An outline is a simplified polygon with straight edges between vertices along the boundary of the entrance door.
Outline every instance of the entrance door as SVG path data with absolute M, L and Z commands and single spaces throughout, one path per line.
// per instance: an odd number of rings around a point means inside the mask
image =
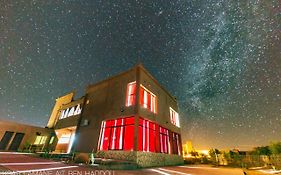
M 13 151 L 17 151 L 23 138 L 25 134 L 23 133 L 16 133 L 16 134 L 10 146 L 9 150 Z
M 0 150 L 5 150 L 5 149 L 9 143 L 14 133 L 15 132 L 7 131 L 6 131 L 0 142 Z
M 58 138 L 58 141 L 55 150 L 56 152 L 65 153 L 70 153 L 74 140 L 75 136 L 76 127 L 68 127 L 70 128 L 65 128 L 57 130 L 56 129 L 56 134 Z

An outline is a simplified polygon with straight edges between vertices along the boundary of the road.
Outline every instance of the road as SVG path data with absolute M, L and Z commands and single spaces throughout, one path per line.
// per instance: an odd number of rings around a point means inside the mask
M 168 167 L 154 168 L 135 170 L 98 170 L 94 167 L 74 165 L 65 164 L 62 162 L 57 162 L 49 160 L 33 157 L 25 154 L 11 153 L 6 153 L 0 152 L 0 175 L 3 174 L 7 175 L 10 174 L 17 175 L 21 174 L 26 175 L 145 175 L 155 174 L 162 175 L 243 175 L 242 169 L 226 168 L 218 168 L 207 166 L 192 166 L 188 165 L 184 166 L 174 166 Z
M 187 165 L 183 166 L 179 166 L 167 167 L 156 168 L 141 170 L 140 172 L 134 171 L 117 171 L 116 174 L 135 174 L 146 174 L 173 175 L 243 175 L 243 173 L 241 169 L 229 168 L 216 168 L 208 166 L 204 166 L 198 165 L 200 166 L 194 166 Z

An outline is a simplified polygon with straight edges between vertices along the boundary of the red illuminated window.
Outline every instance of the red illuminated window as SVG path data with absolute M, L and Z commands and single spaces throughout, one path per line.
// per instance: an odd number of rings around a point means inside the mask
M 141 118 L 139 119 L 138 136 L 138 150 L 146 152 L 157 152 L 171 154 L 176 154 L 181 155 L 181 139 L 179 134 L 172 132 L 165 128 L 160 126 L 157 124 L 146 119 Z M 103 121 L 101 127 L 100 134 L 98 150 L 123 150 L 134 151 L 134 136 L 135 130 L 134 124 L 135 122 L 134 117 L 127 117 L 125 118 L 119 118 L 119 119 Z
M 136 91 L 136 82 L 132 82 L 128 84 L 127 87 L 126 103 L 126 106 L 131 106 L 135 105 Z
M 139 130 L 138 132 L 139 136 L 138 145 L 138 149 L 139 151 L 152 152 L 156 152 L 156 138 L 157 140 L 156 133 L 156 124 L 147 120 L 140 118 L 139 123 Z
M 169 137 L 169 133 L 168 129 L 161 127 L 160 128 L 160 152 L 163 153 L 170 153 L 170 148 Z
M 173 154 L 176 154 L 181 155 L 181 146 L 179 145 L 181 145 L 180 136 L 180 135 L 176 133 L 172 133 L 172 140 L 173 150 Z
M 112 121 L 103 121 L 102 124 L 100 132 L 99 150 L 108 150 L 110 135 L 111 130 L 110 126 L 110 122 Z
M 126 118 L 120 118 L 115 120 L 111 120 L 103 121 L 102 124 L 100 133 L 99 146 L 99 150 L 133 150 L 134 130 L 134 117 L 130 117 Z
M 155 95 L 144 87 L 145 86 L 141 85 L 140 90 L 140 102 L 141 106 L 150 110 L 151 112 L 156 113 L 157 113 L 157 99 Z
M 178 127 L 180 127 L 179 119 L 179 115 L 178 114 L 174 109 L 170 107 L 170 117 L 171 123 Z
M 174 135 L 170 135 L 172 133 L 172 132 L 165 128 L 160 126 L 157 124 L 148 120 L 142 118 L 141 117 L 139 121 L 138 136 L 138 149 L 139 151 L 150 152 L 157 152 L 169 154 L 175 153 L 173 154 L 180 154 L 181 149 L 180 145 L 181 143 L 179 134 L 174 133 Z M 170 136 L 176 141 L 170 140 Z
M 117 119 L 119 120 L 115 120 L 113 121 L 114 125 L 111 127 L 111 131 L 110 142 L 109 149 L 114 150 L 121 150 L 123 147 L 123 140 L 122 136 L 123 138 L 124 126 L 123 128 L 124 119 Z
M 134 145 L 134 125 L 129 125 L 125 126 L 124 144 L 124 146 L 123 150 L 133 151 Z

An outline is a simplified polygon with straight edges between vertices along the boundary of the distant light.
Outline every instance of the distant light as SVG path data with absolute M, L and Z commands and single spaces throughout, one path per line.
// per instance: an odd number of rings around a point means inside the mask
M 207 150 L 200 150 L 199 152 L 206 155 L 209 155 L 209 151 Z

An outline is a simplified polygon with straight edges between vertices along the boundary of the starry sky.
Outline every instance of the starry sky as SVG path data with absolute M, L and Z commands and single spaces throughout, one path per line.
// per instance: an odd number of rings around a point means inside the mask
M 191 140 L 196 149 L 218 148 L 231 148 L 250 149 L 254 146 L 267 144 L 271 141 L 281 141 L 281 0 L 275 0 L 184 0 L 175 0 L 171 1 L 161 0 L 150 1 L 146 0 L 82 0 L 60 0 L 41 1 L 31 0 L 0 0 L 0 118 L 41 126 L 46 126 L 55 98 L 75 89 L 79 92 L 77 97 L 82 96 L 86 86 L 99 81 L 126 70 L 140 62 L 145 66 L 168 91 L 178 99 L 181 121 L 183 141 Z

